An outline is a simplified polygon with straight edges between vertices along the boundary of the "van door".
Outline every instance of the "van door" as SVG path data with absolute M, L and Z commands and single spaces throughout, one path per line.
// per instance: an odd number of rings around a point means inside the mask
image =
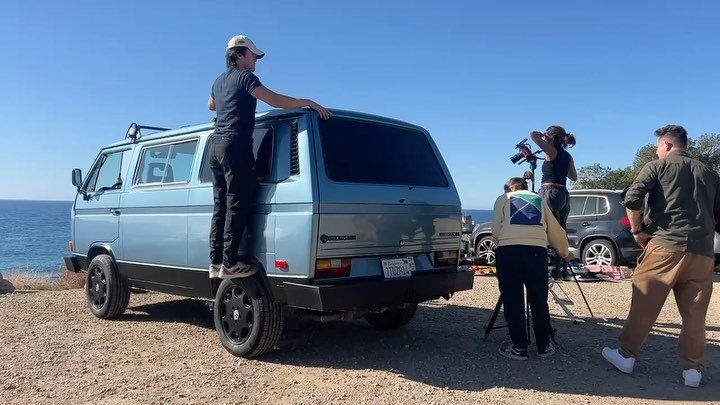
M 82 187 L 86 194 L 79 193 L 76 197 L 74 207 L 75 211 L 73 233 L 75 251 L 81 254 L 87 254 L 91 246 L 95 244 L 101 244 L 111 249 L 114 254 L 120 253 L 121 247 L 118 242 L 119 226 L 119 203 L 127 174 L 132 151 L 130 147 L 126 146 L 122 148 L 104 151 L 97 158 Z
M 185 295 L 194 295 L 193 291 L 186 291 L 184 279 L 187 275 L 187 245 L 188 187 L 198 142 L 198 138 L 190 138 L 146 145 L 138 152 L 138 162 L 132 182 L 132 187 L 126 191 L 121 200 L 120 230 L 123 243 L 123 254 L 118 260 L 119 269 L 133 285 L 154 290 Z
M 350 277 L 374 277 L 383 275 L 383 269 L 404 261 L 415 271 L 430 271 L 442 266 L 437 263 L 433 252 L 457 252 L 459 248 L 461 224 L 461 214 L 459 197 L 446 167 L 429 134 L 421 128 L 393 121 L 386 122 L 350 117 L 335 117 L 329 120 L 318 120 L 319 144 L 316 148 L 319 196 L 317 246 L 317 258 L 352 258 Z

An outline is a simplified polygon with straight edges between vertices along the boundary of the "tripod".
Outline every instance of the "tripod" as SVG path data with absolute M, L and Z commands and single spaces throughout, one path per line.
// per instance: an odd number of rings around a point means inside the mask
M 553 296 L 553 302 L 558 304 L 572 322 L 577 325 L 578 323 L 575 316 L 567 307 L 566 302 L 569 301 L 572 303 L 564 289 L 549 276 L 548 292 Z M 487 341 L 488 336 L 492 330 L 507 327 L 508 325 L 494 326 L 499 314 L 500 310 L 503 304 L 502 294 L 498 299 L 488 324 L 483 326 L 484 332 L 483 341 Z M 563 266 L 570 271 L 578 287 L 582 297 L 592 317 L 594 316 L 588 302 L 571 266 L 568 265 L 567 261 L 563 260 Z M 528 301 L 529 301 L 526 294 L 525 304 L 526 322 L 526 331 L 528 343 L 530 340 L 531 313 Z M 564 303 L 553 289 L 556 284 L 568 300 Z M 550 326 L 550 337 L 553 343 L 557 345 L 555 337 L 556 328 Z

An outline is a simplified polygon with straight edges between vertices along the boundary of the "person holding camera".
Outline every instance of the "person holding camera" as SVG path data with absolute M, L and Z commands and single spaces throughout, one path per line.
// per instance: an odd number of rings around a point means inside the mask
M 514 176 L 505 185 L 506 193 L 498 197 L 494 205 L 492 228 L 492 235 L 497 242 L 496 257 L 496 266 L 501 298 L 504 308 L 504 315 L 512 341 L 511 345 L 499 349 L 500 355 L 517 360 L 527 360 L 528 339 L 525 333 L 525 316 L 523 286 L 527 289 L 527 295 L 533 319 L 533 325 L 539 357 L 549 357 L 555 353 L 555 348 L 550 340 L 551 329 L 548 302 L 547 245 L 553 246 L 565 260 L 571 260 L 566 233 L 556 219 L 548 206 L 538 194 L 528 191 L 526 179 Z
M 545 159 L 541 167 L 542 171 L 541 187 L 539 193 L 563 229 L 566 229 L 568 216 L 570 211 L 570 200 L 566 182 L 568 178 L 573 181 L 577 181 L 577 173 L 572 156 L 566 149 L 575 145 L 576 141 L 574 135 L 568 133 L 560 126 L 554 125 L 547 128 L 546 132 L 531 131 L 530 137 L 542 150 L 545 154 Z M 553 279 L 568 279 L 569 275 L 564 270 L 560 271 L 561 265 L 554 255 L 552 263 L 553 267 Z M 521 149 L 523 155 L 528 156 L 533 153 L 526 147 Z

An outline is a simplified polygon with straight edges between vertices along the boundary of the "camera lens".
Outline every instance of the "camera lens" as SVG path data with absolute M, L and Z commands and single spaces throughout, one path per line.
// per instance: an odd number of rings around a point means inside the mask
M 523 155 L 522 153 L 518 153 L 510 157 L 510 159 L 513 164 L 517 164 L 520 160 L 522 160 L 524 156 Z

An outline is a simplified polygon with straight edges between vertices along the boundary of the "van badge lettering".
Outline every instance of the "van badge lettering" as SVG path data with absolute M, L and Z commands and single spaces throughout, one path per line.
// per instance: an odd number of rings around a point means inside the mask
M 460 236 L 460 233 L 458 232 L 442 232 L 438 235 L 441 237 L 455 237 Z
M 346 241 L 351 241 L 356 240 L 356 235 L 321 235 L 319 240 L 323 243 L 331 242 Z

